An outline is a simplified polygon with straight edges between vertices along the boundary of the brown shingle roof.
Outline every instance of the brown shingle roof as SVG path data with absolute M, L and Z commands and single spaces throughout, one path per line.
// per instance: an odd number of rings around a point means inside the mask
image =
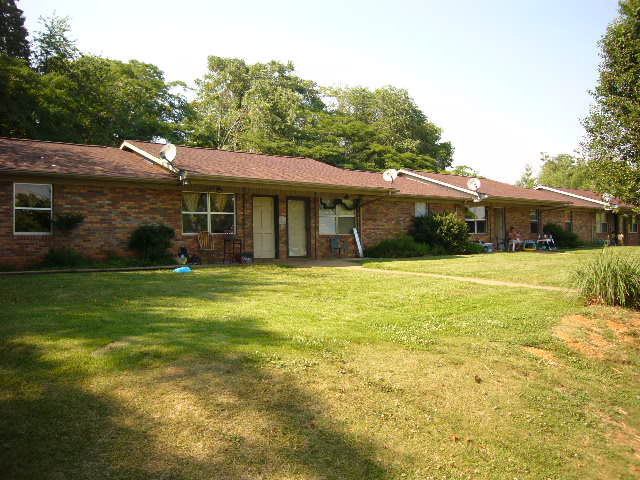
M 234 177 L 248 180 L 299 183 L 356 188 L 370 188 L 390 190 L 397 190 L 401 195 L 442 197 L 458 199 L 469 199 L 467 194 L 433 184 L 425 184 L 405 178 L 399 178 L 393 183 L 384 181 L 380 172 L 349 170 L 336 167 L 313 159 L 221 150 L 197 147 L 177 146 L 177 155 L 173 162 L 176 167 L 185 171 L 192 176 Z M 126 142 L 157 157 L 163 144 L 129 140 Z
M 220 150 L 206 148 L 178 146 L 178 154 L 173 163 L 193 176 L 223 177 L 259 182 L 293 183 L 340 188 L 371 189 L 407 196 L 470 200 L 470 195 L 448 187 L 401 176 L 392 183 L 385 182 L 379 172 L 348 170 L 332 166 L 312 159 Z M 27 172 L 120 178 L 133 178 L 145 180 L 175 181 L 176 176 L 135 152 L 120 148 L 18 139 L 0 138 L 0 171 Z M 488 179 L 482 179 L 481 193 L 485 193 L 494 198 L 500 198 L 557 203 L 570 202 L 569 198 L 552 192 L 525 189 Z M 427 172 L 416 172 L 422 175 L 460 187 L 465 188 L 469 177 Z M 158 157 L 162 144 L 138 141 L 128 141 L 134 146 Z
M 549 187 L 554 189 L 592 199 L 600 202 L 604 202 L 602 194 L 589 190 L 565 188 L 566 187 Z M 599 204 L 560 193 L 552 192 L 547 191 L 547 192 L 560 198 L 564 198 L 574 206 L 596 208 L 603 208 L 603 206 Z M 611 203 L 618 205 L 620 207 L 629 208 L 633 208 L 633 205 L 624 202 L 618 198 L 612 198 Z
M 218 177 L 227 177 L 279 182 L 302 183 L 385 189 L 389 188 L 380 175 L 363 176 L 356 172 L 335 167 L 312 159 L 230 151 L 197 147 L 177 146 L 177 155 L 173 163 L 178 168 L 184 170 L 191 176 L 196 175 Z M 163 145 L 147 142 L 128 140 L 127 142 L 157 157 Z
M 526 200 L 530 201 L 551 202 L 565 202 L 568 200 L 560 199 L 554 195 L 549 195 L 550 192 L 528 189 L 485 178 L 480 178 L 481 186 L 478 192 L 490 195 L 489 200 L 493 197 L 499 197 L 505 199 Z M 427 172 L 415 172 L 422 175 L 460 187 L 467 189 L 468 176 Z
M 0 138 L 0 171 L 33 172 L 37 173 L 98 176 L 120 178 L 153 179 L 175 179 L 175 175 L 133 153 L 110 147 L 30 140 L 24 139 Z

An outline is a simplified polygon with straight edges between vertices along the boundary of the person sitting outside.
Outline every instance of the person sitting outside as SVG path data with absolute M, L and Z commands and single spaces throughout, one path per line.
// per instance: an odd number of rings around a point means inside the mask
M 510 227 L 509 233 L 508 238 L 509 236 L 509 250 L 513 252 L 515 252 L 518 246 L 521 244 L 520 233 L 519 231 L 514 230 L 514 227 Z

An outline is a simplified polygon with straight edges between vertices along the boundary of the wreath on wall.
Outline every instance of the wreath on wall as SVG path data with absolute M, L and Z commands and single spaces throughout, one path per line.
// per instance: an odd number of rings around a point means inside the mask
M 324 209 L 335 209 L 337 205 L 340 205 L 347 210 L 354 211 L 360 204 L 360 199 L 343 199 L 339 198 L 333 199 L 326 199 L 320 198 L 321 207 Z

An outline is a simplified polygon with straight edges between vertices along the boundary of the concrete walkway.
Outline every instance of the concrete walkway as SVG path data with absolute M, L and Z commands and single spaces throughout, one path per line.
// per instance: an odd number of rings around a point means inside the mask
M 331 259 L 327 260 L 309 261 L 297 263 L 290 262 L 301 267 L 320 268 L 345 268 L 345 269 L 379 273 L 394 275 L 435 278 L 452 280 L 485 285 L 500 286 L 518 288 L 524 288 L 571 293 L 576 291 L 574 290 L 561 287 L 538 285 L 478 278 L 430 273 L 370 268 L 359 265 L 352 261 L 339 259 Z
M 413 272 L 379 269 L 356 266 L 355 269 L 374 272 L 382 272 L 388 274 L 405 275 L 427 277 L 454 280 L 472 283 L 487 285 L 535 289 L 570 293 L 575 290 L 559 287 L 527 284 L 523 283 L 510 282 L 486 279 L 438 274 L 431 273 Z

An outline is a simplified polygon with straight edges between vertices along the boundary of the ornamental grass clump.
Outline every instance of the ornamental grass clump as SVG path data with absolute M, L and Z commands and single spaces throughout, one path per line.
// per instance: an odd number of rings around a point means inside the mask
M 589 261 L 578 266 L 575 270 L 572 277 L 572 285 L 578 289 L 581 296 L 585 298 L 587 302 L 640 309 L 640 257 L 609 248 L 605 248 L 602 252 Z

